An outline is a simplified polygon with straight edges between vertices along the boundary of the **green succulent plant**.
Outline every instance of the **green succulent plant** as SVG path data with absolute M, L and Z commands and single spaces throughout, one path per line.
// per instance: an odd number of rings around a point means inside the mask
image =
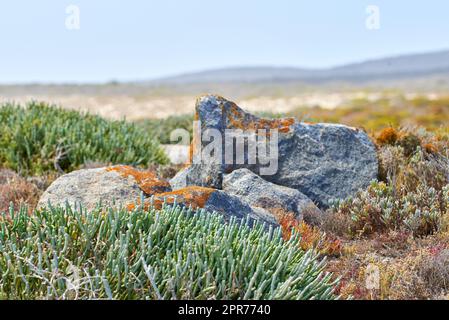
M 251 228 L 247 221 L 224 223 L 220 215 L 201 211 L 195 212 L 177 207 L 164 206 L 160 211 L 137 208 L 133 211 L 107 209 L 100 207 L 93 211 L 73 210 L 69 206 L 65 208 L 53 208 L 37 211 L 30 216 L 24 208 L 16 212 L 11 208 L 9 214 L 4 213 L 0 218 L 0 296 L 6 299 L 333 299 L 338 298 L 333 294 L 335 282 L 330 274 L 324 272 L 325 261 L 319 259 L 314 251 L 303 251 L 299 249 L 297 236 L 288 241 L 283 240 L 280 228 L 266 232 L 264 226 L 258 224 Z
M 42 103 L 32 102 L 24 107 L 8 104 L 0 106 L 0 166 L 12 169 L 26 175 L 37 175 L 53 171 L 69 172 L 88 162 L 99 162 L 109 164 L 128 164 L 138 166 L 147 166 L 151 164 L 164 164 L 168 161 L 158 142 L 151 133 L 139 126 L 123 121 L 109 121 L 97 116 L 65 110 Z

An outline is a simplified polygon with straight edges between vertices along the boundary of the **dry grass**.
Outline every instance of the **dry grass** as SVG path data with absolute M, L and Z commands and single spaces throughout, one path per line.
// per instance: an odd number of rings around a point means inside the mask
M 387 299 L 393 300 L 426 299 L 449 299 L 449 167 L 447 130 L 442 130 L 432 133 L 421 128 L 407 127 L 397 129 L 389 127 L 373 135 L 377 143 L 380 166 L 379 182 L 374 183 L 366 190 L 362 191 L 352 199 L 343 202 L 325 213 L 321 227 L 327 234 L 339 238 L 342 244 L 341 256 L 331 260 L 327 269 L 342 278 L 336 292 L 344 297 L 366 300 Z M 367 282 L 374 267 L 379 276 L 376 288 L 369 287 Z
M 399 94 L 395 96 L 384 95 L 377 99 L 373 100 L 366 98 L 354 99 L 345 103 L 334 109 L 330 109 L 324 108 L 319 105 L 314 108 L 300 107 L 288 114 L 310 122 L 323 122 L 340 123 L 355 127 L 361 127 L 373 135 L 383 129 L 391 127 L 397 128 L 407 126 L 421 126 L 433 131 L 437 131 L 443 128 L 447 131 L 447 125 L 449 122 L 449 96 L 441 96 L 436 99 L 432 97 L 420 96 L 408 96 Z
M 448 237 L 440 235 L 418 240 L 397 232 L 392 232 L 370 239 L 353 241 L 345 243 L 343 253 L 338 259 L 331 260 L 327 270 L 342 278 L 336 292 L 344 297 L 365 300 L 418 300 L 449 299 L 449 252 Z M 370 269 L 374 267 L 378 270 L 379 276 L 376 288 L 367 287 L 367 277 Z
M 284 215 L 278 219 L 282 229 L 284 239 L 289 240 L 295 232 L 300 235 L 300 241 L 299 243 L 302 250 L 307 250 L 314 249 L 322 255 L 329 256 L 340 256 L 342 248 L 340 240 L 327 235 L 318 227 L 309 225 L 304 221 L 299 221 L 294 219 L 293 215 Z
M 0 169 L 0 212 L 8 212 L 11 203 L 16 209 L 22 205 L 27 205 L 30 213 L 34 209 L 37 204 L 39 197 L 42 192 L 35 183 L 27 181 L 27 180 L 10 170 Z

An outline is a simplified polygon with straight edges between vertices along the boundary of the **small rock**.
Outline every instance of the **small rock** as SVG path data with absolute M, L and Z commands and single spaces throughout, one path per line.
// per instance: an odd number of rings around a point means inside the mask
M 223 185 L 223 190 L 227 193 L 235 196 L 252 207 L 254 209 L 255 207 L 263 209 L 267 211 L 274 217 L 278 219 L 286 215 L 290 215 L 299 220 L 303 219 L 303 214 L 306 210 L 315 214 L 320 214 L 321 212 L 309 198 L 297 190 L 282 186 L 277 185 L 264 180 L 259 176 L 247 169 L 240 169 L 224 176 Z

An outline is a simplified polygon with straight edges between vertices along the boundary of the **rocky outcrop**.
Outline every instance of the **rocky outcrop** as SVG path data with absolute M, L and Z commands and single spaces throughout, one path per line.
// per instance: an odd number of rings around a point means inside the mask
M 282 119 L 263 119 L 245 112 L 232 102 L 217 96 L 205 96 L 197 100 L 196 117 L 200 122 L 200 131 L 195 132 L 189 156 L 189 165 L 178 173 L 169 183 L 150 171 L 143 171 L 127 166 L 120 166 L 76 171 L 58 178 L 45 192 L 38 203 L 41 208 L 49 204 L 56 206 L 68 204 L 75 206 L 81 204 L 88 210 L 95 208 L 100 201 L 105 205 L 114 206 L 123 205 L 130 210 L 138 206 L 161 208 L 165 204 L 177 204 L 197 210 L 201 209 L 221 213 L 227 221 L 234 217 L 240 220 L 249 217 L 251 221 L 257 220 L 273 226 L 278 225 L 276 221 L 287 215 L 300 219 L 307 213 L 311 216 L 321 214 L 319 207 L 326 208 L 331 198 L 344 199 L 366 187 L 377 177 L 378 165 L 375 147 L 366 134 L 360 130 L 337 124 L 311 124 L 299 122 L 292 118 Z M 211 141 L 214 147 L 210 148 Z
M 247 169 L 240 169 L 224 176 L 223 185 L 223 190 L 228 194 L 235 196 L 253 208 L 259 208 L 268 212 L 274 217 L 279 219 L 286 215 L 291 216 L 298 220 L 302 220 L 304 211 L 309 211 L 308 214 L 320 214 L 320 210 L 316 206 L 307 196 L 295 189 L 277 185 L 266 181 L 259 176 Z
M 306 195 L 321 207 L 326 208 L 330 199 L 344 199 L 354 194 L 360 189 L 367 187 L 372 180 L 377 178 L 378 164 L 375 147 L 365 132 L 358 129 L 336 124 L 311 124 L 300 122 L 290 118 L 286 119 L 263 119 L 245 112 L 232 102 L 221 97 L 208 95 L 198 99 L 196 107 L 196 117 L 201 123 L 201 133 L 196 132 L 192 149 L 191 165 L 182 171 L 170 181 L 173 189 L 177 189 L 193 185 L 222 189 L 224 175 L 240 168 L 246 168 L 261 176 L 265 180 L 283 186 L 295 189 Z M 277 169 L 273 174 L 265 175 L 262 171 L 267 168 L 259 162 L 251 164 L 247 162 L 243 164 L 227 163 L 225 156 L 226 145 L 225 132 L 230 129 L 251 130 L 266 129 L 266 139 L 271 140 L 271 130 L 275 130 L 278 137 L 276 145 L 277 159 Z M 209 129 L 214 129 L 222 134 L 222 154 L 217 157 L 218 162 L 204 161 L 200 158 L 201 153 L 211 143 L 201 138 L 201 134 Z M 249 160 L 248 148 L 245 148 L 243 159 Z M 247 136 L 245 131 L 242 136 Z
M 146 210 L 152 207 L 159 209 L 165 204 L 170 205 L 175 204 L 195 210 L 203 209 L 209 212 L 216 212 L 222 214 L 225 221 L 229 221 L 233 216 L 238 220 L 249 218 L 250 223 L 257 221 L 264 223 L 267 227 L 278 225 L 274 216 L 268 212 L 257 207 L 253 208 L 238 198 L 223 191 L 210 188 L 192 186 L 172 192 L 168 182 L 159 178 L 152 171 L 143 171 L 127 166 L 115 166 L 103 168 L 79 170 L 62 176 L 53 182 L 40 199 L 38 206 L 42 208 L 50 205 L 56 207 L 68 204 L 74 208 L 82 207 L 88 210 L 94 210 L 100 202 L 104 205 L 115 207 L 123 207 L 131 211 L 142 204 Z
M 80 203 L 84 208 L 90 210 L 94 209 L 100 201 L 103 204 L 111 206 L 115 205 L 119 206 L 134 202 L 140 198 L 142 193 L 146 195 L 170 191 L 171 189 L 168 182 L 160 179 L 151 171 L 141 171 L 128 166 L 106 167 L 108 168 L 86 169 L 72 172 L 62 176 L 54 181 L 41 197 L 37 207 L 46 207 L 49 203 L 53 206 L 65 206 L 67 201 L 72 207 L 78 207 Z
M 150 198 L 146 199 L 143 205 L 144 209 L 154 208 L 159 209 L 166 205 L 171 205 L 175 204 L 195 210 L 203 209 L 209 212 L 215 212 L 219 213 L 223 216 L 225 221 L 229 221 L 233 217 L 238 220 L 242 220 L 246 218 L 253 222 L 258 221 L 268 226 L 277 226 L 278 224 L 274 216 L 267 211 L 257 208 L 253 208 L 246 203 L 242 201 L 237 197 L 220 190 L 210 188 L 191 186 L 176 191 L 159 194 L 157 194 Z M 135 209 L 138 204 L 133 203 L 126 207 L 130 210 Z

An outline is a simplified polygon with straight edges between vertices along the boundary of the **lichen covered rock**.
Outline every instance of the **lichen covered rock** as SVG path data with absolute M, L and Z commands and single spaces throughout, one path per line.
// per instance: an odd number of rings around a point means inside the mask
M 159 178 L 154 172 L 139 170 L 129 166 L 115 166 L 103 168 L 78 170 L 62 176 L 53 182 L 40 198 L 38 206 L 42 208 L 50 205 L 56 207 L 68 204 L 74 208 L 82 207 L 88 210 L 94 210 L 100 202 L 105 206 L 120 207 L 131 210 L 143 203 L 146 210 L 152 207 L 159 209 L 165 204 L 170 205 L 175 204 L 195 210 L 203 209 L 209 212 L 216 212 L 222 214 L 225 221 L 229 221 L 234 216 L 238 221 L 247 218 L 252 222 L 259 221 L 264 223 L 268 226 L 278 226 L 274 217 L 265 211 L 256 208 L 252 208 L 237 197 L 228 194 L 223 191 L 210 188 L 192 186 L 172 192 L 168 182 Z
M 106 168 L 106 171 L 119 173 L 123 178 L 134 178 L 140 189 L 147 195 L 152 195 L 157 193 L 161 193 L 171 191 L 171 187 L 168 181 L 162 179 L 157 176 L 157 174 L 152 171 L 146 170 L 139 170 L 130 166 L 120 165 Z
M 253 208 L 238 198 L 223 191 L 210 188 L 193 186 L 175 191 L 157 194 L 146 200 L 143 205 L 145 209 L 152 207 L 160 210 L 164 205 L 171 205 L 175 204 L 196 210 L 203 209 L 209 212 L 216 212 L 223 215 L 225 221 L 229 221 L 233 216 L 238 220 L 242 220 L 248 218 L 251 222 L 258 221 L 268 226 L 276 227 L 278 224 L 274 216 L 265 211 L 258 208 Z M 140 203 L 132 203 L 127 206 L 128 210 L 134 209 Z
M 277 149 L 277 169 L 274 174 L 261 176 L 265 180 L 279 185 L 297 189 L 322 207 L 327 207 L 330 199 L 344 199 L 354 194 L 360 189 L 366 188 L 378 175 L 378 162 L 374 144 L 363 131 L 342 125 L 334 124 L 311 124 L 299 122 L 293 119 L 263 119 L 245 112 L 232 102 L 217 96 L 210 95 L 199 98 L 196 107 L 196 118 L 201 122 L 201 132 L 210 129 L 217 129 L 224 137 L 227 129 L 255 130 L 260 129 L 270 130 L 277 129 L 278 138 Z M 221 163 L 213 163 L 205 161 L 194 161 L 170 181 L 173 189 L 177 189 L 192 185 L 222 189 L 223 175 L 240 168 L 247 168 L 260 176 L 264 167 L 259 164 L 243 164 L 225 163 L 223 154 Z M 197 155 L 211 142 L 202 140 L 196 132 L 192 149 L 192 160 L 198 159 Z M 248 158 L 247 149 L 245 149 L 244 159 Z M 222 150 L 226 150 L 223 137 Z
M 320 214 L 320 210 L 316 206 L 309 198 L 297 190 L 290 188 L 276 185 L 266 181 L 259 176 L 247 169 L 240 169 L 224 176 L 223 185 L 223 190 L 229 194 L 235 196 L 252 207 L 256 207 L 265 210 L 279 220 L 284 216 L 291 216 L 298 220 L 303 219 L 303 213 L 307 210 L 311 214 Z
M 99 202 L 106 205 L 125 205 L 140 198 L 143 192 L 146 196 L 171 190 L 168 182 L 160 179 L 152 171 L 141 171 L 128 166 L 116 166 L 103 168 L 78 170 L 62 176 L 55 180 L 39 199 L 38 207 L 46 207 L 49 203 L 53 206 L 65 206 L 67 201 L 72 207 L 77 207 L 81 204 L 85 208 L 89 210 L 94 209 Z

